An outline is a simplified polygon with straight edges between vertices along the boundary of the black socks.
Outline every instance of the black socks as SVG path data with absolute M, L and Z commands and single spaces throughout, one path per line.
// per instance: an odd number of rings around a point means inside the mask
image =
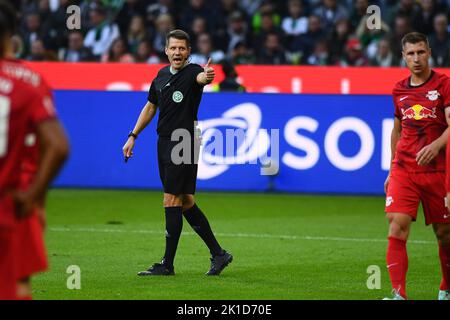
M 165 207 L 166 231 L 166 247 L 164 257 L 164 262 L 167 266 L 172 267 L 174 262 L 174 259 L 176 252 L 183 225 L 182 212 L 182 207 Z
M 195 203 L 194 206 L 182 213 L 188 222 L 194 230 L 202 239 L 208 247 L 210 251 L 210 253 L 214 256 L 223 254 L 223 250 L 217 241 L 212 231 L 209 223 L 206 217 L 200 209 L 199 209 Z

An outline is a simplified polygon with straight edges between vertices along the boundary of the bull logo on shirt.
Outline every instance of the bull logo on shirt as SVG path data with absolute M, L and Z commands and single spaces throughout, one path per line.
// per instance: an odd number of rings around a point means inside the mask
M 434 101 L 437 100 L 440 95 L 437 90 L 431 90 L 433 91 L 428 91 L 428 94 L 426 96 L 430 101 Z
M 435 115 L 436 108 L 434 108 L 430 109 L 422 106 L 422 105 L 417 104 L 413 106 L 406 109 L 406 110 L 402 108 L 401 111 L 403 115 L 402 120 L 408 119 L 412 119 L 419 120 L 426 118 L 436 118 L 436 113 Z

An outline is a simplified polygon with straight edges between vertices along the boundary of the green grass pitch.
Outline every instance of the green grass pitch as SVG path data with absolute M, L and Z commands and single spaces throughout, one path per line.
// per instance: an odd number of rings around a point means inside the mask
M 380 299 L 391 294 L 385 262 L 387 223 L 384 216 L 384 197 L 321 196 L 303 195 L 235 193 L 197 193 L 197 203 L 207 215 L 220 243 L 234 255 L 234 262 L 218 277 L 208 277 L 203 274 L 209 269 L 209 251 L 185 220 L 175 263 L 175 277 L 137 277 L 137 272 L 160 260 L 164 249 L 164 218 L 161 192 L 145 191 L 53 190 L 49 195 L 47 208 L 48 224 L 46 239 L 51 270 L 35 277 L 33 283 L 35 299 L 221 299 Z M 431 227 L 424 227 L 422 212 L 413 226 L 407 252 L 410 258 L 407 289 L 411 299 L 436 299 L 440 278 L 440 271 L 437 246 Z M 77 265 L 81 270 L 81 290 L 67 290 L 67 267 Z M 380 266 L 381 273 L 381 289 L 368 290 L 367 285 L 367 268 L 372 265 Z

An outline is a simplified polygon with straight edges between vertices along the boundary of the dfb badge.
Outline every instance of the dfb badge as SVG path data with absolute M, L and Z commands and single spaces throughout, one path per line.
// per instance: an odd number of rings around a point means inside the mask
M 172 96 L 173 101 L 176 103 L 180 103 L 183 99 L 183 94 L 179 91 L 175 91 Z

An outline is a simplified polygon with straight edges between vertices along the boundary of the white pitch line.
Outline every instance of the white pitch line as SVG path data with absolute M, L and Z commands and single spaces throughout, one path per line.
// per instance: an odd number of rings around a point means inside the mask
M 299 240 L 324 241 L 335 241 L 358 242 L 379 242 L 386 243 L 387 239 L 359 238 L 329 237 L 313 236 L 278 235 L 268 234 L 258 234 L 236 233 L 215 233 L 217 236 L 237 238 L 255 238 L 276 239 Z M 51 227 L 48 231 L 57 232 L 80 232 L 103 233 L 130 233 L 163 235 L 164 233 L 160 231 L 150 230 L 137 230 L 115 229 L 82 228 Z M 433 241 L 419 240 L 409 240 L 408 243 L 423 244 L 437 244 Z M 197 234 L 192 232 L 183 232 L 182 235 L 192 236 Z

